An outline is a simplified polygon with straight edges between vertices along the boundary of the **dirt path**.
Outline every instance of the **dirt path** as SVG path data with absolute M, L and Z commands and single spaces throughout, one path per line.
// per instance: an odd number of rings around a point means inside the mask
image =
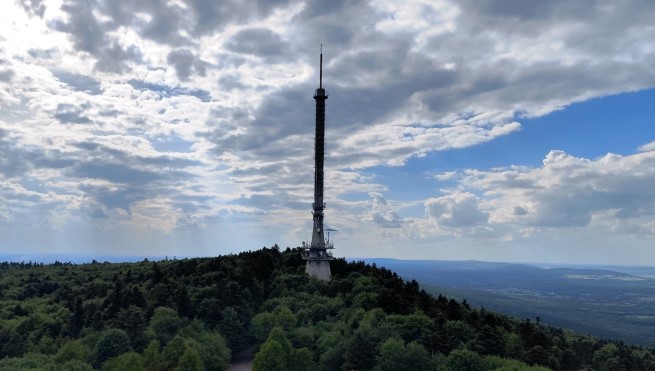
M 227 371 L 252 371 L 252 362 L 254 358 L 253 349 L 249 348 L 238 353 L 233 357 L 232 362 L 230 366 Z

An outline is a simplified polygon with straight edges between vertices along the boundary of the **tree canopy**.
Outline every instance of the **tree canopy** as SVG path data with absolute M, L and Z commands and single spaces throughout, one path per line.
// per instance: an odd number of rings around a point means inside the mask
M 645 371 L 655 369 L 654 350 L 579 335 L 530 320 L 519 320 L 471 307 L 468 303 L 428 294 L 414 281 L 405 281 L 393 272 L 373 265 L 337 259 L 331 262 L 333 277 L 328 283 L 306 276 L 300 249 L 263 249 L 219 257 L 112 264 L 96 262 L 81 264 L 0 263 L 0 370 L 40 369 L 47 370 L 226 370 L 232 354 L 252 346 L 255 351 L 254 370 L 439 370 L 458 369 L 481 370 L 565 370 L 600 369 Z

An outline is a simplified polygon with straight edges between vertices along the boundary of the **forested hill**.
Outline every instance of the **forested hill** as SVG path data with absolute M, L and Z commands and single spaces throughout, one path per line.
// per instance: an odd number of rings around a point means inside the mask
M 393 272 L 358 262 L 349 263 L 341 259 L 332 262 L 333 279 L 327 283 L 306 277 L 299 249 L 281 251 L 276 247 L 221 257 L 129 263 L 50 264 L 0 263 L 0 370 L 225 370 L 230 362 L 230 354 L 254 345 L 255 351 L 254 370 L 543 370 L 548 368 L 556 370 L 655 370 L 655 354 L 652 350 L 576 335 L 529 320 L 519 321 L 440 296 L 434 297 L 421 290 L 415 281 L 405 282 Z

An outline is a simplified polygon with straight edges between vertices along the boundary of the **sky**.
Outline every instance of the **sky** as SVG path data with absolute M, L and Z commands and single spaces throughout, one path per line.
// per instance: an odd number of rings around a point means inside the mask
M 270 246 L 295 247 L 311 237 L 313 183 L 314 91 L 317 87 L 320 44 L 324 53 L 324 86 L 328 92 L 326 132 L 326 224 L 334 228 L 335 256 L 599 264 L 655 265 L 655 13 L 655 2 L 644 0 L 525 1 L 519 0 L 346 1 L 244 0 L 6 0 L 0 13 L 0 256 L 31 256 L 45 254 L 100 256 L 214 256 Z

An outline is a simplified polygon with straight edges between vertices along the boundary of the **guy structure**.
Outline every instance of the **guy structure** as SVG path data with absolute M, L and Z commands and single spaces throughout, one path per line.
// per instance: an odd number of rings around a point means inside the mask
M 323 181 L 324 177 L 325 117 L 325 102 L 328 96 L 322 86 L 322 45 L 321 47 L 319 77 L 319 88 L 315 90 L 314 96 L 316 106 L 315 160 L 314 185 L 313 220 L 313 224 L 312 239 L 310 244 L 303 243 L 304 251 L 303 257 L 306 261 L 306 273 L 319 279 L 328 281 L 331 277 L 330 262 L 333 258 L 329 250 L 334 248 L 333 243 L 325 240 L 323 219 L 324 215 L 325 203 L 323 202 L 324 190 L 324 186 Z

